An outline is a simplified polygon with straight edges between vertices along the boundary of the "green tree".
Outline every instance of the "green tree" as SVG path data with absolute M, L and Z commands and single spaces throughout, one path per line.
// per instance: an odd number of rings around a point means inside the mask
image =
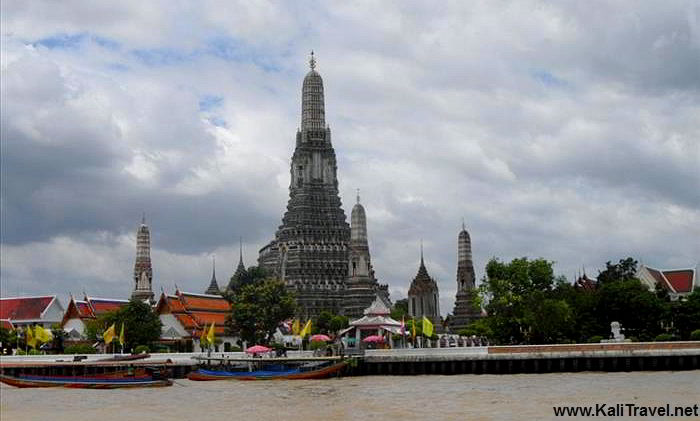
M 404 298 L 396 301 L 393 306 L 390 316 L 395 320 L 399 321 L 408 314 L 408 299 Z
M 234 302 L 236 293 L 246 286 L 249 285 L 263 282 L 265 280 L 270 278 L 270 274 L 262 267 L 258 266 L 251 266 L 241 273 L 238 272 L 234 273 L 230 279 L 228 286 L 222 295 L 230 302 Z
M 330 324 L 332 319 L 334 315 L 328 310 L 325 310 L 320 312 L 319 316 L 312 322 L 312 329 L 314 333 L 322 333 L 326 334 L 330 332 Z
M 65 331 L 61 327 L 60 323 L 56 323 L 51 326 L 51 331 L 53 338 L 52 344 L 52 348 L 58 353 L 64 353 L 64 342 L 67 335 Z
M 459 331 L 459 335 L 466 336 L 481 336 L 492 337 L 494 336 L 489 324 L 486 319 L 478 319 L 468 324 L 466 328 Z
M 606 262 L 606 269 L 600 272 L 597 279 L 601 286 L 607 283 L 635 279 L 637 271 L 637 261 L 631 257 L 624 259 L 620 259 L 618 264 L 612 264 L 611 261 Z
M 610 323 L 614 321 L 621 323 L 626 336 L 634 336 L 643 341 L 652 339 L 661 333 L 661 320 L 668 320 L 670 309 L 668 303 L 659 298 L 655 293 L 650 291 L 637 279 L 632 278 L 628 279 L 621 278 L 616 280 L 608 281 L 599 288 L 600 301 L 598 314 L 600 323 L 608 332 L 600 332 L 605 337 L 609 336 Z
M 114 324 L 115 325 L 116 337 L 113 343 L 119 346 L 117 340 L 120 333 L 122 324 L 124 324 L 125 336 L 125 350 L 133 349 L 138 345 L 150 345 L 159 340 L 162 328 L 162 324 L 157 314 L 153 312 L 150 305 L 139 300 L 130 300 L 127 304 L 115 311 L 106 313 L 97 318 L 96 320 L 90 321 L 86 324 L 86 335 L 89 340 L 101 340 L 103 332 Z
M 348 317 L 341 315 L 336 315 L 331 318 L 330 324 L 330 330 L 332 333 L 336 333 L 343 329 L 347 328 L 349 325 L 349 321 Z
M 489 261 L 486 267 L 486 276 L 479 290 L 483 301 L 489 303 L 485 306 L 489 316 L 484 320 L 496 341 L 502 343 L 554 343 L 565 337 L 572 317 L 572 312 L 569 304 L 555 293 L 555 286 L 561 284 L 563 280 L 555 284 L 556 280 L 553 269 L 553 262 L 542 259 L 530 260 L 526 258 L 515 259 L 508 263 L 504 263 L 495 258 Z
M 693 292 L 683 299 L 672 303 L 672 318 L 674 325 L 678 331 L 680 337 L 685 340 L 690 338 L 691 332 L 700 329 L 700 288 L 696 288 Z
M 250 284 L 243 287 L 236 293 L 236 297 L 232 312 L 227 321 L 228 330 L 233 333 L 239 335 L 241 339 L 251 344 L 256 343 L 269 343 L 279 323 L 292 317 L 296 310 L 296 306 L 294 294 L 286 289 L 283 282 L 271 278 L 261 282 Z
M 17 341 L 16 333 L 12 330 L 0 327 L 0 339 L 1 347 L 0 352 L 3 349 L 12 349 L 16 347 Z

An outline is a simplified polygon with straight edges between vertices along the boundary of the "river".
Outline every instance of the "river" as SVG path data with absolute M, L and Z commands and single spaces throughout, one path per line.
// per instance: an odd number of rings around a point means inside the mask
M 649 406 L 654 405 L 676 404 L 689 406 L 700 402 L 700 370 L 683 372 L 571 373 L 503 375 L 409 376 L 373 376 L 340 378 L 324 380 L 245 382 L 232 381 L 196 382 L 180 379 L 170 388 L 107 390 L 51 389 L 17 389 L 3 384 L 0 390 L 0 420 L 96 421 L 154 420 L 249 420 L 253 421 L 312 420 L 531 420 L 554 419 L 552 405 L 584 405 L 630 403 Z

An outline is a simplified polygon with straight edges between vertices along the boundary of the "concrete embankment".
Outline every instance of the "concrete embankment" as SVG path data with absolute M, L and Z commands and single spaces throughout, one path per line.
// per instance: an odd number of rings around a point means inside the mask
M 428 374 L 503 374 L 594 371 L 640 371 L 663 370 L 693 370 L 700 369 L 700 342 L 667 342 L 663 343 L 632 343 L 500 346 L 465 348 L 378 350 L 368 350 L 361 361 L 351 372 L 355 375 L 371 375 L 378 374 L 401 375 Z
M 407 375 L 430 374 L 503 374 L 596 371 L 700 370 L 700 342 L 666 342 L 662 343 L 630 343 L 510 346 L 373 350 L 366 350 L 348 370 L 348 375 Z M 191 357 L 207 357 L 201 353 L 176 353 L 172 354 L 154 354 L 148 359 L 124 362 L 103 360 L 109 355 L 92 355 L 80 362 L 72 362 L 74 355 L 8 356 L 0 357 L 0 367 L 5 374 L 77 375 L 105 373 L 129 366 L 159 366 L 169 368 L 175 378 L 182 378 L 196 367 L 197 361 Z M 247 358 L 244 353 L 213 353 L 209 357 L 235 359 Z M 313 354 L 309 351 L 292 351 L 288 353 L 290 358 L 308 357 Z

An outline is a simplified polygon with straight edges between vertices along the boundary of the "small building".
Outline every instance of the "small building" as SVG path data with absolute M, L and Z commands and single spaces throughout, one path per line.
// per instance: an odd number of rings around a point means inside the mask
M 424 263 L 422 248 L 421 246 L 421 259 L 419 269 L 416 276 L 411 283 L 408 293 L 408 315 L 420 321 L 423 316 L 430 320 L 434 327 L 435 333 L 442 333 L 442 326 L 439 302 L 439 292 L 437 283 L 428 273 Z
M 85 335 L 86 321 L 93 320 L 106 313 L 119 310 L 123 306 L 127 304 L 129 300 L 121 299 L 100 298 L 84 296 L 83 300 L 77 300 L 72 297 L 61 322 L 61 328 L 66 332 L 68 341 L 78 341 L 87 339 Z
M 385 342 L 393 346 L 392 334 L 401 334 L 401 323 L 395 320 L 390 317 L 390 310 L 378 295 L 375 299 L 369 307 L 364 310 L 364 316 L 350 322 L 350 327 L 340 332 L 340 336 L 346 336 L 346 344 L 360 348 L 363 339 L 373 335 L 381 336 L 385 338 Z
M 237 344 L 238 338 L 226 335 L 225 323 L 232 310 L 228 301 L 219 295 L 189 293 L 176 290 L 174 295 L 162 293 L 155 309 L 162 323 L 161 343 L 165 344 L 179 351 L 192 352 L 200 352 L 206 349 L 201 346 L 199 339 L 204 329 L 208 329 L 213 322 L 215 329 L 215 338 L 217 343 L 214 347 L 214 352 L 227 351 Z
M 52 325 L 60 323 L 64 314 L 64 309 L 56 295 L 50 295 L 48 296 L 14 297 L 0 298 L 0 319 L 5 320 L 15 328 L 23 328 L 27 326 L 31 326 L 40 325 L 45 328 L 51 328 Z
M 694 288 L 700 287 L 700 285 L 697 280 L 697 267 L 693 268 L 679 269 L 656 269 L 645 265 L 641 265 L 637 273 L 637 278 L 641 280 L 650 290 L 655 291 L 657 284 L 667 291 L 672 300 L 676 300 L 681 299 L 693 292 Z

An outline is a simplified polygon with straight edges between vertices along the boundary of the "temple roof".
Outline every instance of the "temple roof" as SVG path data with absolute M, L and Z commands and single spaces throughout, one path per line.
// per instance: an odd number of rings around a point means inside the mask
M 429 275 L 425 266 L 423 256 L 421 251 L 421 259 L 419 268 L 417 273 L 410 286 L 408 293 L 410 295 L 418 295 L 427 293 L 438 292 L 438 287 L 436 281 Z
M 381 298 L 376 295 L 375 299 L 369 307 L 365 309 L 363 313 L 366 315 L 377 316 L 381 316 L 390 314 L 390 310 Z
M 215 327 L 215 334 L 220 336 L 225 334 L 225 321 L 231 310 L 231 306 L 224 298 L 219 295 L 199 294 L 178 291 L 173 295 L 162 294 L 156 306 L 156 312 L 159 314 L 172 314 L 187 332 L 196 336 L 213 323 Z
M 220 294 L 220 290 L 216 279 L 215 268 L 215 260 L 213 260 L 213 264 L 212 275 L 210 283 L 208 287 L 205 291 L 205 294 L 217 295 Z
M 678 269 L 657 269 L 642 264 L 637 275 L 649 279 L 644 273 L 648 273 L 656 283 L 671 293 L 680 294 L 687 294 L 692 292 L 697 285 L 696 268 Z
M 129 302 L 128 300 L 120 299 L 99 298 L 95 297 L 85 297 L 85 301 L 87 301 L 91 308 L 95 316 L 99 316 L 102 314 L 112 311 L 116 311 Z
M 50 296 L 22 297 L 0 298 L 0 319 L 17 320 L 37 320 L 41 319 L 43 314 L 56 298 L 55 294 Z

